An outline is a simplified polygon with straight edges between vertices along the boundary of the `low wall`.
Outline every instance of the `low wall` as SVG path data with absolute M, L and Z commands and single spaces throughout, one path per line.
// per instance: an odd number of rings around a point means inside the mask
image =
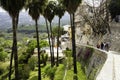
M 95 80 L 97 75 L 101 69 L 107 58 L 107 54 L 106 53 L 102 51 L 97 49 L 98 48 L 95 48 L 88 46 L 77 45 L 76 52 L 77 50 L 77 59 L 81 64 L 84 71 L 87 76 L 87 79 L 90 80 Z

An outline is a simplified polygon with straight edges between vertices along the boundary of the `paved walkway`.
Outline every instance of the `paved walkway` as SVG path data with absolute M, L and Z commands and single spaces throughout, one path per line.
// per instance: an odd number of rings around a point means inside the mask
M 120 80 L 120 55 L 118 55 L 118 53 L 113 51 L 109 51 L 108 53 L 107 51 L 108 57 L 100 72 L 97 77 L 96 80 Z

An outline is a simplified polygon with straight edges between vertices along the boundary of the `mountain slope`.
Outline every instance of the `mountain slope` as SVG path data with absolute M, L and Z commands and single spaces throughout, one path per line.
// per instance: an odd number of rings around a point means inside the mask
M 11 27 L 12 26 L 11 23 L 11 17 L 7 14 L 9 13 L 4 12 L 0 12 L 0 29 L 7 29 Z M 34 22 L 28 14 L 27 12 L 21 12 L 19 18 L 19 25 L 34 25 Z M 68 13 L 65 13 L 65 14 L 62 19 L 61 21 L 62 25 L 69 24 L 69 17 Z M 44 16 L 41 16 L 38 22 L 40 24 L 44 24 L 45 22 L 44 18 L 42 17 Z M 57 24 L 58 22 L 58 17 L 55 17 L 53 21 L 53 24 Z

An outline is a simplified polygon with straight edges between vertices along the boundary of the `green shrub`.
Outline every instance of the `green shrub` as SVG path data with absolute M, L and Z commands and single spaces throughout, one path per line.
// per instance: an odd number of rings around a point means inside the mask
M 64 52 L 64 54 L 65 54 L 67 58 L 66 59 L 66 64 L 68 65 L 68 69 L 72 69 L 71 68 L 73 64 L 72 51 L 68 49 L 67 48 Z
M 42 54 L 41 55 L 41 61 L 44 65 L 45 66 L 48 59 L 48 54 L 44 53 Z
M 34 76 L 29 80 L 38 80 L 38 76 Z
M 3 43 L 3 47 L 7 48 L 11 48 L 12 46 L 12 40 L 5 40 L 4 45 Z
M 44 47 L 45 47 L 49 46 L 48 42 L 44 40 L 40 40 L 40 44 L 39 44 L 41 48 Z
M 5 69 L 4 71 L 3 67 L 0 66 L 0 75 L 4 73 Z
M 27 55 L 22 54 L 21 56 L 20 54 L 19 60 L 19 64 L 27 63 L 26 62 Z
M 34 70 L 37 63 L 37 61 L 36 57 L 32 56 L 30 59 L 29 57 L 28 64 L 31 70 Z
M 8 62 L 0 62 L 0 75 L 7 71 L 9 66 Z
M 5 52 L 1 46 L 0 48 L 0 61 L 5 61 L 5 58 L 7 58 L 8 53 Z
M 44 72 L 46 76 L 47 76 L 52 80 L 54 80 L 56 69 L 57 71 L 56 67 L 51 67 L 49 64 L 47 67 L 46 65 Z
M 64 53 L 66 57 L 71 57 L 72 55 L 72 51 L 70 50 L 66 50 L 62 53 Z
M 26 52 L 29 53 L 29 55 L 33 54 L 35 47 L 36 49 L 37 44 L 36 40 L 32 40 L 28 42 L 30 43 L 27 44 L 28 50 L 27 48 Z
M 0 52 L 2 52 L 4 50 L 3 47 L 0 46 Z
M 19 69 L 19 76 L 20 80 L 27 80 L 29 77 L 30 69 L 29 65 L 25 64 L 19 64 L 18 71 Z
M 55 73 L 55 80 L 63 80 L 64 75 L 65 71 L 65 66 L 62 64 L 60 64 L 57 68 L 56 72 Z

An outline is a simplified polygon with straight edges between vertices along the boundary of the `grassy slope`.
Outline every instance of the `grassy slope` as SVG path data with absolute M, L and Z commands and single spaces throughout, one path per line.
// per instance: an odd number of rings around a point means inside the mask
M 65 66 L 62 64 L 61 63 L 57 69 L 57 71 L 56 71 L 54 80 L 63 80 L 64 75 L 65 71 Z M 78 79 L 79 80 L 87 80 L 86 76 L 81 68 L 81 64 L 79 63 L 77 63 L 78 75 L 77 73 Z M 67 75 L 65 76 L 65 80 L 73 80 L 73 76 L 74 76 L 73 72 L 73 68 L 69 69 L 71 70 L 67 70 Z M 27 80 L 37 80 L 37 75 L 38 73 L 37 68 L 33 71 L 31 71 L 30 76 L 31 77 Z M 44 68 L 42 68 L 42 80 L 50 80 L 49 77 L 45 76 L 47 77 L 43 77 L 44 72 Z
M 79 63 L 77 63 L 77 67 L 78 75 L 77 73 L 78 80 L 87 80 L 86 76 L 82 69 L 81 68 L 81 64 Z M 67 71 L 67 76 L 66 74 L 65 80 L 73 80 L 74 73 L 73 72 L 73 68 Z

